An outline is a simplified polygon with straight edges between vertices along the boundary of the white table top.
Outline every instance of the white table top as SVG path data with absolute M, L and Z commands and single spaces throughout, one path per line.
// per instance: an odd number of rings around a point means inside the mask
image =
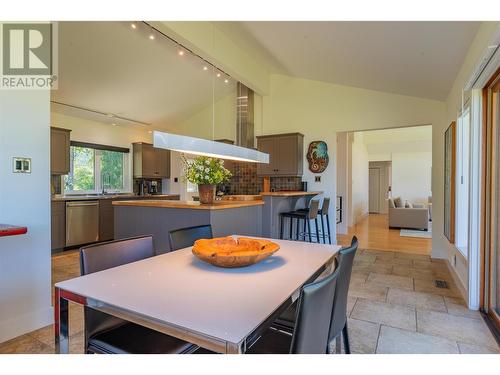
M 272 240 L 280 245 L 280 250 L 268 259 L 249 267 L 229 269 L 215 267 L 197 259 L 188 248 L 58 283 L 56 287 L 126 311 L 130 311 L 158 322 L 177 327 L 227 343 L 238 344 L 264 321 L 317 271 L 334 256 L 341 246 L 281 240 Z

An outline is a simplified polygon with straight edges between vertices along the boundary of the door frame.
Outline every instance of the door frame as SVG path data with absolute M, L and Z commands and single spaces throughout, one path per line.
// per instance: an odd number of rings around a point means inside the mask
M 487 315 L 498 332 L 500 332 L 500 315 L 489 307 L 490 298 L 492 291 L 492 269 L 495 265 L 491 261 L 497 244 L 493 236 L 500 221 L 496 216 L 496 212 L 497 202 L 500 198 L 500 194 L 495 191 L 495 178 L 498 182 L 498 170 L 500 167 L 500 145 L 495 139 L 500 131 L 497 124 L 493 123 L 491 116 L 491 108 L 493 101 L 492 91 L 500 89 L 500 68 L 498 68 L 494 74 L 482 90 L 482 136 L 483 140 L 482 149 L 482 191 L 484 198 L 481 203 L 482 219 L 480 245 L 481 243 L 480 284 L 480 306 L 482 311 Z

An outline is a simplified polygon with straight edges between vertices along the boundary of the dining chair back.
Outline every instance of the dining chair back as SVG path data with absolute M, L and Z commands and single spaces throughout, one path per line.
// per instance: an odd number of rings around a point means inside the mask
M 147 258 L 154 256 L 153 240 L 152 236 L 139 236 L 141 237 L 128 238 L 85 246 L 80 249 L 80 272 L 82 276 L 107 269 L 119 266 Z M 89 338 L 98 333 L 123 325 L 125 321 L 107 314 L 85 306 L 84 310 L 85 332 L 85 346 Z
M 170 251 L 173 251 L 188 247 L 193 246 L 196 240 L 205 238 L 209 239 L 213 238 L 212 229 L 211 225 L 203 225 L 199 226 L 196 226 L 178 229 L 169 232 Z
M 340 249 L 338 257 L 338 265 L 337 269 L 339 273 L 333 304 L 333 307 L 329 335 L 329 342 L 336 338 L 339 338 L 341 333 L 343 336 L 345 353 L 350 354 L 350 348 L 347 327 L 347 309 L 348 293 L 353 263 L 358 246 L 358 241 L 356 236 L 354 236 L 349 247 Z
M 328 328 L 331 318 L 334 296 L 339 272 L 337 270 L 326 277 L 314 282 L 305 285 L 301 290 L 298 301 L 295 326 L 290 349 L 290 353 L 295 354 L 324 354 L 328 345 L 329 336 L 328 333 Z

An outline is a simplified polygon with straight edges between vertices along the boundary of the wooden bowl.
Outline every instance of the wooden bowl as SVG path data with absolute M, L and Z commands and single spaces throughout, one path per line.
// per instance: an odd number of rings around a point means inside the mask
M 243 267 L 257 263 L 270 256 L 274 253 L 279 250 L 279 245 L 273 242 L 266 240 L 241 237 L 235 239 L 231 236 L 211 239 L 201 239 L 196 241 L 192 249 L 193 254 L 200 259 L 215 266 L 228 268 Z

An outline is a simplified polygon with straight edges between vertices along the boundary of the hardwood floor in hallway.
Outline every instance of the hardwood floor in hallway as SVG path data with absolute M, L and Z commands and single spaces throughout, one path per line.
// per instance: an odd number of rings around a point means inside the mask
M 350 227 L 347 235 L 337 235 L 337 240 L 340 245 L 344 246 L 350 244 L 352 236 L 356 235 L 360 243 L 360 248 L 373 250 L 390 251 L 427 255 L 431 255 L 432 240 L 427 238 L 405 237 L 400 237 L 400 229 L 389 229 L 388 222 L 388 216 L 383 214 L 371 214 L 366 216 L 358 223 L 354 226 Z

